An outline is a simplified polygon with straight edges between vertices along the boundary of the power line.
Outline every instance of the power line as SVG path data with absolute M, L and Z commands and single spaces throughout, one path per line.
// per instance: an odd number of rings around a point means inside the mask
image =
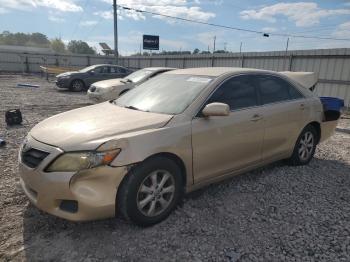
M 85 41 L 89 38 L 87 37 L 90 37 L 92 33 L 100 23 L 103 18 L 101 15 L 95 24 L 89 29 L 91 30 L 86 30 L 86 34 L 82 37 L 82 40 Z
M 311 29 L 307 30 L 293 32 L 293 34 L 306 33 L 318 31 L 335 30 L 333 29 L 337 27 L 341 24 L 337 23 L 339 24 L 326 25 L 314 27 L 311 27 Z
M 84 11 L 86 8 L 88 4 L 89 0 L 85 0 L 84 7 L 83 5 L 83 10 L 79 18 L 79 20 L 77 24 L 75 26 L 73 32 L 71 36 L 71 40 L 73 40 L 72 38 L 74 37 L 78 27 L 79 26 L 82 19 L 85 13 Z
M 168 15 L 163 14 L 150 11 L 142 10 L 130 7 L 129 7 L 118 5 L 118 7 L 127 10 L 154 15 L 159 16 L 165 17 L 169 18 L 188 22 L 216 27 L 233 30 L 246 32 L 258 34 L 262 35 L 267 34 L 268 37 L 269 35 L 276 36 L 286 37 L 301 38 L 312 39 L 329 40 L 346 41 L 350 41 L 350 38 L 343 38 L 321 37 L 316 36 L 298 35 L 293 34 L 275 33 L 269 33 L 261 31 L 248 29 L 237 27 L 223 25 L 206 22 L 191 19 L 179 17 Z

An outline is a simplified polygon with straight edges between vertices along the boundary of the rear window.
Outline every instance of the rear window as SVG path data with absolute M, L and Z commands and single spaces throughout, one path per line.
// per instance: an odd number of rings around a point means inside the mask
M 286 81 L 280 78 L 273 76 L 257 76 L 257 82 L 261 99 L 261 103 L 264 104 L 274 103 L 289 100 L 301 98 L 303 97 L 299 90 L 292 85 Z

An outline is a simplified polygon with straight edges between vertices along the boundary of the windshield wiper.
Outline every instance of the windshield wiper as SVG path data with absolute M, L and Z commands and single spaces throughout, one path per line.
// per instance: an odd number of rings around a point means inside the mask
M 123 79 L 119 82 L 125 83 L 129 83 L 133 81 L 129 79 L 128 79 Z
M 138 108 L 130 105 L 131 106 L 125 106 L 125 108 L 134 110 L 143 111 Z
M 145 112 L 149 112 L 149 110 L 142 110 L 136 107 L 129 105 L 131 106 L 124 106 L 124 108 L 135 110 Z

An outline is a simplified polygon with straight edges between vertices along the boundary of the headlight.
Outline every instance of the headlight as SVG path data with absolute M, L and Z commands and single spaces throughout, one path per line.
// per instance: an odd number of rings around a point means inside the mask
M 73 172 L 81 170 L 88 169 L 104 165 L 109 165 L 120 152 L 120 149 L 113 149 L 115 150 L 104 151 L 102 152 L 96 151 L 80 152 L 66 153 L 60 156 L 50 164 L 46 170 L 48 172 Z
M 68 75 L 66 76 L 61 76 L 57 78 L 59 79 L 67 79 L 71 77 Z

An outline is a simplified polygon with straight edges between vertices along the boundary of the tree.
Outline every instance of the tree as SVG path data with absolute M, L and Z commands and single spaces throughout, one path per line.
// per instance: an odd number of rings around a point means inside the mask
M 4 31 L 0 36 L 0 42 L 1 44 L 10 45 L 27 45 L 27 43 L 29 40 L 30 36 L 26 34 L 22 33 L 20 33 L 12 34 L 12 33 L 8 31 Z
M 218 50 L 214 51 L 214 53 L 229 53 L 227 51 L 223 50 Z
M 195 48 L 193 52 L 193 54 L 199 54 L 200 52 L 201 51 L 197 48 Z
M 59 38 L 56 38 L 51 40 L 51 46 L 52 50 L 53 50 L 58 53 L 65 53 L 66 51 L 66 47 L 63 41 Z
M 96 51 L 85 42 L 80 40 L 71 40 L 68 44 L 67 49 L 68 47 L 68 51 L 72 52 L 70 53 L 81 54 L 96 54 Z
M 0 36 L 0 44 L 10 45 L 27 46 L 50 47 L 50 42 L 44 34 L 38 33 L 27 34 L 23 33 L 12 33 L 8 31 L 4 31 Z
M 48 47 L 50 46 L 50 42 L 47 37 L 46 35 L 39 33 L 32 33 L 29 38 L 30 45 L 31 44 L 32 44 L 36 46 Z

